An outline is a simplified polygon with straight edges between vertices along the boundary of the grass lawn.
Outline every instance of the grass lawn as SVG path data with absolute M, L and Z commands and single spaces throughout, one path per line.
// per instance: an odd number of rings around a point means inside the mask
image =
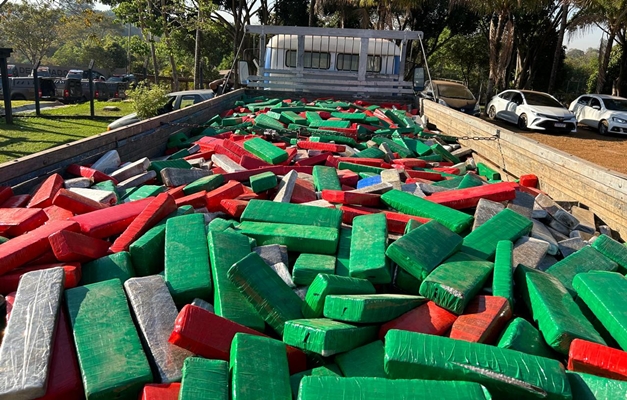
M 68 106 L 51 110 L 42 110 L 42 115 L 49 118 L 26 117 L 14 117 L 14 125 L 6 125 L 4 119 L 0 119 L 0 163 L 5 162 L 63 144 L 104 132 L 108 124 L 115 119 L 133 112 L 132 103 L 115 102 L 117 103 L 95 102 L 95 115 L 109 118 L 96 120 L 89 120 L 90 110 L 89 103 Z M 101 109 L 105 106 L 116 105 L 121 111 L 108 112 Z M 64 116 L 64 118 L 50 118 L 55 116 Z M 77 118 L 65 118 L 67 117 L 79 117 Z

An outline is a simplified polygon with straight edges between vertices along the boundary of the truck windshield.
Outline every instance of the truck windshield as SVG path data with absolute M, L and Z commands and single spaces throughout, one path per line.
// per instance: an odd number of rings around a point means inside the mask
M 545 94 L 537 93 L 525 92 L 524 96 L 528 105 L 541 106 L 553 107 L 564 108 L 558 101 L 551 97 Z
M 627 111 L 627 99 L 603 99 L 604 102 L 607 109 L 613 111 Z
M 474 100 L 474 97 L 470 91 L 466 87 L 459 85 L 446 85 L 438 84 L 438 90 L 440 97 L 455 99 Z

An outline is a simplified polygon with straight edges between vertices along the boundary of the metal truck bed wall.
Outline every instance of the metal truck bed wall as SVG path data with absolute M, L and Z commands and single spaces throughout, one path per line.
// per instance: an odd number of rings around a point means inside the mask
M 627 207 L 627 176 L 586 161 L 485 121 L 464 114 L 430 101 L 423 101 L 424 114 L 429 118 L 429 122 L 435 124 L 441 132 L 450 136 L 489 137 L 499 133 L 500 139 L 495 141 L 489 140 L 460 140 L 461 145 L 473 148 L 475 160 L 499 169 L 504 180 L 516 178 L 524 174 L 532 173 L 538 176 L 541 189 L 556 200 L 576 201 L 587 207 L 609 226 L 620 234 L 623 240 L 627 240 L 627 215 L 625 211 Z
M 193 124 L 202 124 L 215 115 L 233 107 L 235 102 L 247 96 L 254 97 L 263 95 L 272 98 L 312 99 L 316 98 L 333 97 L 337 99 L 354 101 L 360 99 L 372 102 L 397 102 L 405 104 L 413 104 L 413 97 L 371 97 L 317 93 L 279 92 L 264 90 L 247 90 L 241 89 L 198 104 L 126 127 L 103 133 L 0 164 L 0 185 L 13 186 L 16 193 L 27 193 L 49 175 L 56 172 L 63 174 L 66 167 L 73 163 L 88 164 L 93 162 L 106 152 L 114 149 L 118 151 L 122 160 L 131 161 L 144 157 L 153 157 L 162 155 L 166 148 L 167 140 L 170 135 L 180 132 L 189 132 L 191 128 L 167 124 L 171 122 Z

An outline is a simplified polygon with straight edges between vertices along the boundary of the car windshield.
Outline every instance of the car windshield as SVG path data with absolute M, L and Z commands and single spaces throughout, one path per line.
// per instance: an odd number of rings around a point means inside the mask
M 603 100 L 607 109 L 613 111 L 627 111 L 627 99 L 605 99 Z
M 438 85 L 438 89 L 440 97 L 450 98 L 454 99 L 475 100 L 472 94 L 466 87 L 459 85 L 443 85 Z
M 524 96 L 528 105 L 537 106 L 556 107 L 563 108 L 563 105 L 553 98 L 547 95 L 539 93 L 525 92 Z
M 123 79 L 120 77 L 111 77 L 107 79 L 107 81 L 112 82 L 123 82 Z

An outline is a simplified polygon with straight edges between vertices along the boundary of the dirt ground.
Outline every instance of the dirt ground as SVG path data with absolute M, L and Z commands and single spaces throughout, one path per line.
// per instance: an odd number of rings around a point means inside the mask
M 544 133 L 524 131 L 520 131 L 513 125 L 500 121 L 490 121 L 507 129 L 518 133 L 544 144 L 555 148 L 601 166 L 627 175 L 627 135 L 601 136 L 594 130 L 579 125 L 577 133 L 565 134 Z

